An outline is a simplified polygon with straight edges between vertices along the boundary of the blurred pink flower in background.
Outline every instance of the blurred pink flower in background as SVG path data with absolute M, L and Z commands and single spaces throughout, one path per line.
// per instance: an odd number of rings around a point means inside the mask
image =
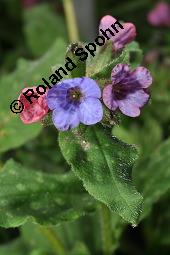
M 26 8 L 31 7 L 37 4 L 39 0 L 20 0 L 22 1 L 22 5 Z
M 148 14 L 147 18 L 149 23 L 154 26 L 170 26 L 170 5 L 167 3 L 163 2 L 159 2 Z
M 23 104 L 24 105 L 24 109 L 20 115 L 20 117 L 21 121 L 25 124 L 28 124 L 36 122 L 41 121 L 46 114 L 48 113 L 49 109 L 47 105 L 46 98 L 47 92 L 43 95 L 40 96 L 36 91 L 36 87 L 35 86 L 33 87 L 25 88 L 23 89 L 21 95 L 20 93 L 19 99 Z M 31 97 L 32 103 L 33 104 L 30 104 L 23 94 L 23 93 L 27 91 L 29 89 L 33 89 L 34 93 L 34 95 L 39 96 L 39 98 L 35 98 Z
M 109 30 L 107 33 L 110 38 L 110 39 L 113 43 L 113 47 L 114 51 L 116 51 L 122 49 L 127 44 L 131 42 L 135 39 L 136 35 L 136 29 L 134 24 L 130 23 L 123 23 L 123 25 L 124 29 L 122 30 L 120 29 L 118 33 L 113 36 L 110 33 L 109 35 Z M 99 32 L 102 36 L 100 29 L 104 30 L 104 31 L 112 27 L 110 26 L 115 23 L 117 20 L 113 17 L 109 15 L 106 15 L 101 19 L 99 27 Z

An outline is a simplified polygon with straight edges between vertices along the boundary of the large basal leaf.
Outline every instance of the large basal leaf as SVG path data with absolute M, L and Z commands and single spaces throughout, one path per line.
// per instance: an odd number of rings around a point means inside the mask
M 170 139 L 169 139 L 163 143 L 162 144 L 156 152 L 155 152 L 150 156 L 149 160 L 144 161 L 143 164 L 139 165 L 135 170 L 136 182 L 144 198 L 144 207 L 143 212 L 141 216 L 141 220 L 142 219 L 147 216 L 150 212 L 152 208 L 152 207 L 160 198 L 163 195 L 169 190 L 170 190 Z
M 131 173 L 133 165 L 137 157 L 137 152 L 135 147 L 122 142 L 116 138 L 111 136 L 111 131 L 105 129 L 100 126 L 95 126 L 91 127 L 81 127 L 72 131 L 66 132 L 60 132 L 59 139 L 61 150 L 67 161 L 71 166 L 74 172 L 83 182 L 84 186 L 91 195 L 108 206 L 113 211 L 117 213 L 127 221 L 136 224 L 141 208 L 142 198 L 133 185 L 131 179 Z
M 0 173 L 0 185 L 1 189 L 0 196 L 0 226 L 5 227 L 13 227 L 21 225 L 28 220 L 39 223 L 43 225 L 55 225 L 61 222 L 76 219 L 87 212 L 91 211 L 93 207 L 93 200 L 84 189 L 81 182 L 73 174 L 55 175 L 46 174 L 28 169 L 25 169 L 20 165 L 11 160 L 6 163 L 6 164 Z
M 2 76 L 0 80 L 0 85 L 2 92 L 0 103 L 0 152 L 3 152 L 21 145 L 32 138 L 34 138 L 40 132 L 41 128 L 40 124 L 24 125 L 16 114 L 12 113 L 10 109 L 10 105 L 13 100 L 18 98 L 18 97 L 23 87 L 37 86 L 43 83 L 41 79 L 43 77 L 47 79 L 52 73 L 52 66 L 63 62 L 64 58 L 65 42 L 61 39 L 56 41 L 50 49 L 43 57 L 36 61 L 27 61 L 22 59 L 18 62 L 18 66 L 15 72 L 11 74 Z M 62 66 L 62 64 L 59 65 Z

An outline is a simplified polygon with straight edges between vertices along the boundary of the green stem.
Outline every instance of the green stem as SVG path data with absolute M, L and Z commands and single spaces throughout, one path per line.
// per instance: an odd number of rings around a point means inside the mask
M 66 255 L 66 251 L 65 248 L 62 243 L 57 236 L 57 234 L 50 228 L 45 227 L 38 225 L 38 228 L 42 235 L 46 237 L 50 244 L 51 244 L 52 248 L 56 255 Z
M 111 220 L 111 214 L 109 209 L 103 204 L 102 204 L 100 209 L 100 213 L 101 229 L 102 240 L 103 248 L 103 254 L 106 255 L 111 255 L 112 253 L 112 237 Z
M 67 24 L 69 39 L 71 43 L 74 42 L 78 41 L 79 39 L 77 24 L 76 19 L 74 7 L 73 2 L 73 0 L 63 0 L 63 3 L 65 14 Z

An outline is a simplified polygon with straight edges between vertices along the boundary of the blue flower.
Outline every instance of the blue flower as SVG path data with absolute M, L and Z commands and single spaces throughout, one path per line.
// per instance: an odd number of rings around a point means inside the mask
M 84 76 L 83 78 L 79 78 L 69 79 L 63 81 L 55 85 L 48 91 L 47 98 L 47 102 L 48 106 L 52 111 L 52 118 L 53 122 L 57 129 L 62 130 L 60 131 L 65 131 L 71 128 L 76 128 L 80 123 L 80 122 L 86 125 L 92 125 L 97 123 L 101 121 L 103 116 L 103 112 L 102 105 L 99 99 L 101 98 L 101 92 L 99 87 L 97 83 L 93 80 Z

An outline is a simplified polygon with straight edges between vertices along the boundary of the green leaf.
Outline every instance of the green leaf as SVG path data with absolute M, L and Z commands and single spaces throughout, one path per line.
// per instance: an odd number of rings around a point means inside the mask
M 75 53 L 76 49 L 81 48 L 85 49 L 84 48 L 84 44 L 80 42 L 76 43 L 73 43 L 69 45 L 66 53 L 66 58 L 69 57 L 76 66 L 77 67 L 73 69 L 70 73 L 72 78 L 79 77 L 87 76 L 86 75 L 86 61 L 81 61 L 80 58 L 75 55 Z M 68 61 L 67 59 L 66 63 Z
M 132 67 L 134 68 L 140 65 L 138 64 L 141 64 L 143 59 L 143 54 L 141 49 L 140 48 L 138 43 L 134 41 L 134 42 L 131 43 L 126 46 L 126 49 L 129 53 L 129 59 L 131 66 Z
M 141 216 L 141 219 L 145 218 L 150 212 L 152 208 L 152 207 L 160 198 L 163 195 L 170 189 L 170 139 L 168 139 L 168 140 L 161 144 L 161 146 L 150 156 L 149 160 L 144 161 L 142 165 L 141 163 L 135 170 L 136 182 L 144 198 L 144 205 L 143 212 Z
M 9 242 L 6 244 L 0 246 L 0 255 L 5 255 L 9 254 L 16 255 L 29 255 L 27 248 L 25 244 L 21 238 L 17 238 L 16 240 Z
M 57 173 L 65 173 L 65 172 L 70 170 L 68 165 L 65 160 L 61 152 L 58 144 L 57 141 L 58 132 L 52 127 L 48 127 L 43 130 L 40 135 L 33 140 L 32 141 L 28 141 L 24 146 L 22 146 L 16 150 L 10 155 L 14 155 L 17 162 L 21 162 L 24 166 L 24 167 L 32 169 L 41 169 L 41 171 L 49 173 L 56 173 L 56 169 L 57 169 Z M 27 155 L 29 155 L 29 161 L 27 156 Z
M 39 4 L 33 8 L 29 8 L 25 9 L 24 14 L 24 31 L 26 38 L 27 43 L 30 49 L 35 56 L 40 56 L 46 52 L 51 45 L 55 40 L 58 37 L 66 38 L 67 32 L 66 27 L 63 16 L 56 15 L 50 6 L 46 4 Z
M 116 138 L 111 136 L 111 131 L 103 128 L 99 126 L 91 127 L 81 127 L 72 131 L 66 132 L 61 132 L 59 135 L 59 143 L 63 154 L 67 161 L 71 166 L 74 172 L 83 182 L 84 186 L 88 192 L 98 200 L 105 204 L 113 211 L 119 214 L 123 218 L 133 224 L 136 224 L 141 210 L 142 197 L 136 190 L 131 181 L 131 173 L 133 165 L 137 157 L 137 152 L 135 147 L 122 142 Z
M 43 225 L 55 225 L 63 221 L 74 220 L 88 212 L 92 211 L 93 207 L 93 200 L 85 191 L 80 181 L 74 176 L 70 174 L 60 175 L 52 175 L 25 169 L 20 165 L 11 160 L 5 164 L 0 173 L 0 185 L 1 189 L 0 198 L 0 226 L 5 227 L 15 227 L 23 224 L 28 220 L 39 223 Z
M 87 76 L 91 77 L 93 79 L 98 79 L 96 80 L 103 79 L 110 79 L 111 77 L 111 72 L 114 67 L 118 64 L 120 63 L 124 64 L 128 64 L 129 62 L 129 54 L 127 50 L 125 49 L 119 54 L 113 54 L 112 49 L 112 44 L 108 43 L 103 49 L 97 51 L 97 55 L 96 56 L 93 60 L 91 58 L 90 60 L 87 69 Z
M 18 66 L 15 72 L 8 75 L 4 75 L 0 80 L 0 85 L 2 92 L 0 103 L 0 145 L 0 153 L 16 147 L 20 146 L 29 140 L 33 138 L 38 135 L 41 130 L 41 126 L 38 124 L 28 125 L 24 125 L 16 114 L 12 113 L 10 109 L 10 105 L 13 100 L 18 98 L 19 95 L 24 87 L 37 86 L 43 83 L 41 79 L 43 77 L 47 79 L 51 75 L 53 66 L 60 63 L 64 61 L 65 42 L 62 40 L 57 40 L 54 44 L 45 55 L 38 60 L 34 61 L 27 61 L 22 59 L 18 61 Z
M 26 223 L 20 227 L 20 231 L 22 235 L 22 237 L 25 242 L 29 246 L 31 250 L 37 250 L 40 246 L 44 253 L 46 253 L 52 250 L 51 243 L 49 243 L 49 241 L 40 231 L 40 225 L 34 223 L 28 222 Z

